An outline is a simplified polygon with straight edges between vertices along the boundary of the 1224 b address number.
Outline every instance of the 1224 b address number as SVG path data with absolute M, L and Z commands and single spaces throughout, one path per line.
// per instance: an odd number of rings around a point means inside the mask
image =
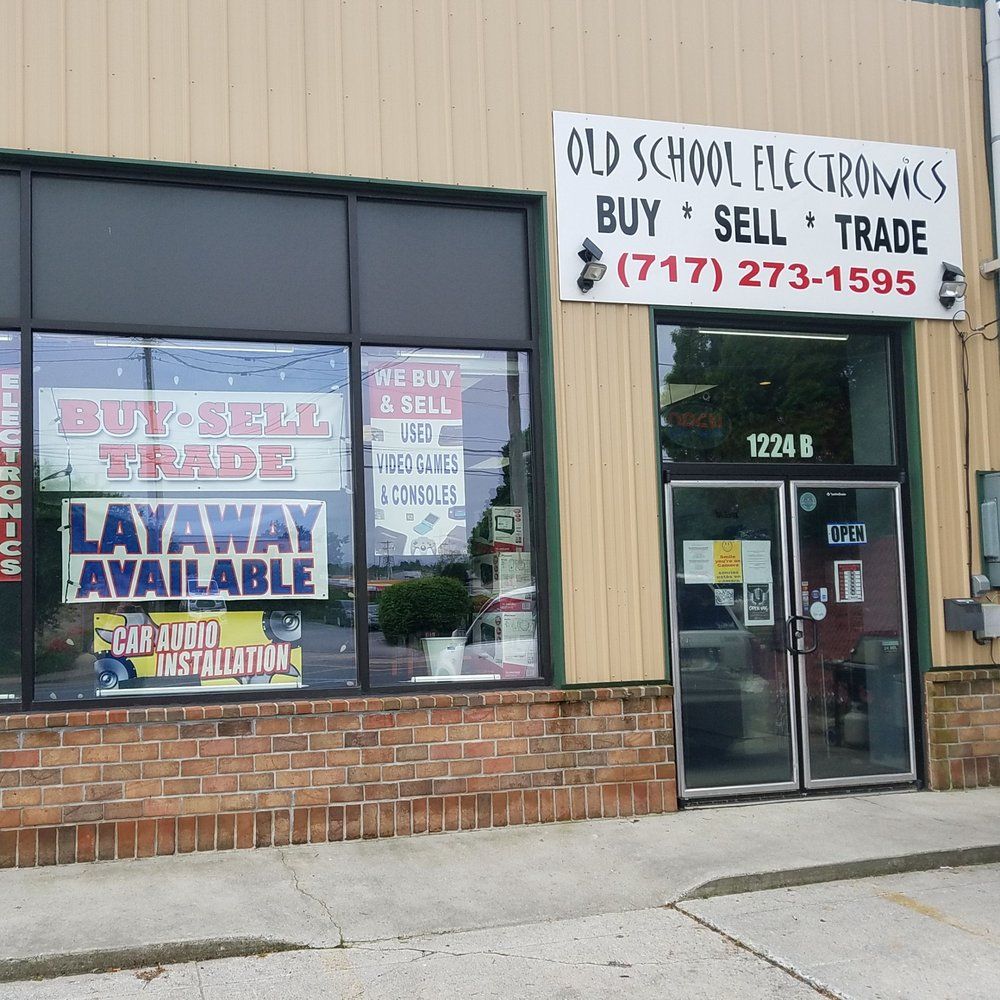
M 812 434 L 751 433 L 746 437 L 749 447 L 751 458 L 812 458 L 814 453 Z

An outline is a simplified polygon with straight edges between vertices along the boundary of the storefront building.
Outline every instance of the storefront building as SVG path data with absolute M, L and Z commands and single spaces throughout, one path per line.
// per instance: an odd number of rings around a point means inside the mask
M 1000 462 L 994 284 L 978 267 L 995 258 L 984 122 L 983 12 L 972 2 L 781 0 L 447 3 L 4 0 L 0 3 L 0 699 L 0 866 L 28 865 L 662 812 L 706 800 L 919 785 L 939 789 L 1000 782 L 1000 680 L 991 639 L 955 628 L 957 613 L 974 614 L 970 577 L 990 571 L 991 548 L 980 544 L 980 511 Z

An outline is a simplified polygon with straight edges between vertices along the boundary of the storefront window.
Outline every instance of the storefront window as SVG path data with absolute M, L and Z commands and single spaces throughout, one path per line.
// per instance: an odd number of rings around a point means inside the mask
M 433 682 L 526 682 L 542 679 L 538 625 L 544 528 L 533 502 L 535 370 L 530 232 L 537 221 L 531 199 L 415 196 L 325 180 L 228 180 L 128 167 L 31 162 L 0 170 L 0 332 L 0 362 L 0 697 L 26 707 L 131 700 L 305 697 Z M 28 506 L 22 510 L 21 377 L 32 406 Z M 497 284 L 495 255 L 514 262 Z
M 661 323 L 657 329 L 661 453 L 664 461 L 702 462 L 891 465 L 894 458 L 886 336 L 864 334 L 708 329 Z
M 369 666 L 371 685 L 534 678 L 538 677 L 536 571 L 530 466 L 532 432 L 529 421 L 528 367 L 525 353 L 371 348 L 362 351 L 367 513 Z
M 16 318 L 19 310 L 20 268 L 19 264 L 20 244 L 20 178 L 17 174 L 0 173 L 0 317 Z
M 282 691 L 356 685 L 348 350 L 342 346 L 114 337 L 89 334 L 38 334 L 33 342 L 37 473 L 35 544 L 36 700 L 72 700 L 99 696 Z
M 19 700 L 21 687 L 21 661 L 20 648 L 21 634 L 22 486 L 20 361 L 20 336 L 13 332 L 0 332 L 0 701 Z

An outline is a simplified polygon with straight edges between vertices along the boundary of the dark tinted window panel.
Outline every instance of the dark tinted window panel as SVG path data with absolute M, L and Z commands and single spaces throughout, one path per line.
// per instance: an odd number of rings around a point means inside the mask
M 659 323 L 657 331 L 661 455 L 664 461 L 888 465 L 894 461 L 893 427 L 887 338 L 874 334 L 777 330 L 711 329 Z
M 362 201 L 359 206 L 360 301 L 363 333 L 402 336 L 438 336 L 528 339 L 530 330 L 525 216 L 520 211 Z
M 0 174 L 0 316 L 16 316 L 19 310 L 19 205 L 19 177 L 14 174 Z
M 128 324 L 346 332 L 349 315 L 347 274 L 346 206 L 342 199 L 193 188 L 185 186 L 71 179 L 40 178 L 33 185 L 34 309 L 37 316 L 58 320 Z

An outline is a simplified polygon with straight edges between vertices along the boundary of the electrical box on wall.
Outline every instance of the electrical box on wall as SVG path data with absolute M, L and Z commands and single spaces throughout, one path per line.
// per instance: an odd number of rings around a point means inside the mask
M 945 599 L 944 604 L 945 630 L 953 632 L 958 631 L 973 632 L 976 641 L 983 642 L 1000 637 L 1000 605 L 979 602 L 973 599 L 965 598 L 963 599 Z
M 977 472 L 977 483 L 980 502 L 980 539 L 982 566 L 992 588 L 1000 588 L 1000 472 Z
M 1000 637 L 1000 605 L 988 604 L 982 605 L 983 621 L 983 625 L 976 635 L 977 640 L 991 639 Z
M 945 627 L 946 631 L 980 631 L 983 626 L 983 605 L 974 599 L 965 598 L 963 599 L 945 599 L 944 606 Z

